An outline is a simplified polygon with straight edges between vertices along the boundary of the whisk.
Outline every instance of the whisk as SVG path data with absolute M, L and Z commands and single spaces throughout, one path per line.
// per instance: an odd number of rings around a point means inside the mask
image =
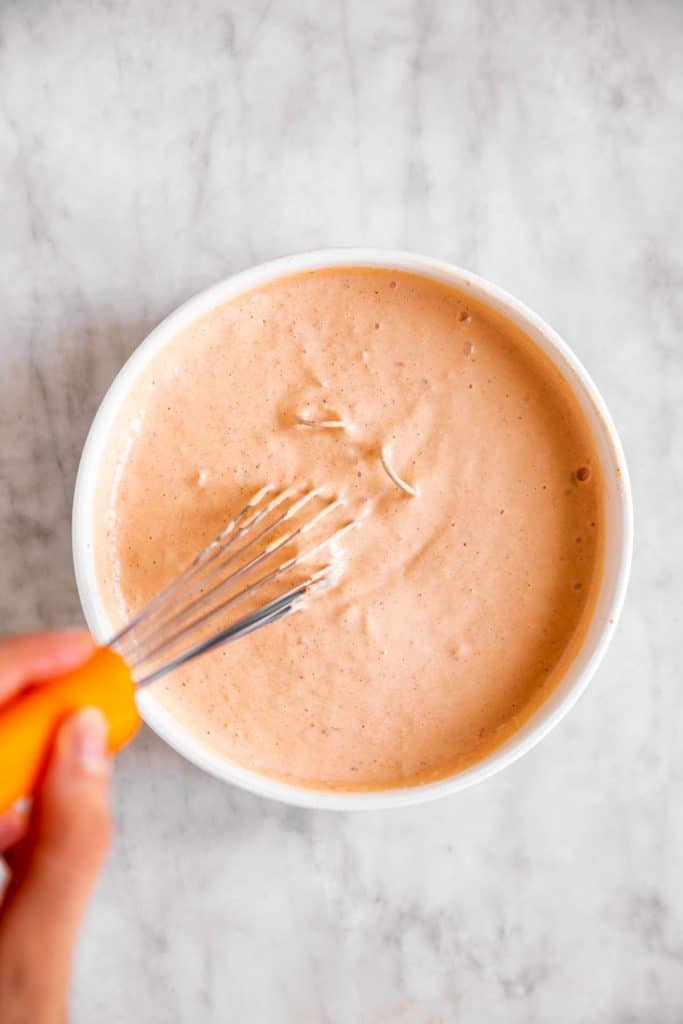
M 358 518 L 339 523 L 342 500 L 314 487 L 305 490 L 289 487 L 279 490 L 264 486 L 205 549 L 83 666 L 48 683 L 29 689 L 0 710 L 0 815 L 18 799 L 32 794 L 39 780 L 50 743 L 60 720 L 82 706 L 97 706 L 108 719 L 110 752 L 117 751 L 133 737 L 141 722 L 135 700 L 135 692 L 183 664 L 220 645 L 230 643 L 282 618 L 303 606 L 312 594 L 330 585 L 336 575 L 333 560 L 319 568 L 303 570 L 359 522 Z

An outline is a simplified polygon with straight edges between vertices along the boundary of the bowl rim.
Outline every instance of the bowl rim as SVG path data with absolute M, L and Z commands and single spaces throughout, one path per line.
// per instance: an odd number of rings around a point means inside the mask
M 77 588 L 86 621 L 95 638 L 103 642 L 110 628 L 97 590 L 92 551 L 94 485 L 107 431 L 130 387 L 149 360 L 185 326 L 226 300 L 273 280 L 309 270 L 348 266 L 367 266 L 411 272 L 449 283 L 504 313 L 516 323 L 538 335 L 555 365 L 557 355 L 572 370 L 574 381 L 559 367 L 575 394 L 577 381 L 600 421 L 620 479 L 617 487 L 619 538 L 615 570 L 603 616 L 604 624 L 582 669 L 563 697 L 550 708 L 551 694 L 522 728 L 480 761 L 462 771 L 436 781 L 397 788 L 357 792 L 309 788 L 259 774 L 207 749 L 169 714 L 147 690 L 139 694 L 138 703 L 142 719 L 179 754 L 209 774 L 259 795 L 302 808 L 336 810 L 380 810 L 422 803 L 459 792 L 486 779 L 509 766 L 538 744 L 564 717 L 586 689 L 610 645 L 624 602 L 631 566 L 633 542 L 633 510 L 629 474 L 619 435 L 602 395 L 572 349 L 541 317 L 510 293 L 483 278 L 449 262 L 403 250 L 360 247 L 345 247 L 310 251 L 279 257 L 230 275 L 194 295 L 164 318 L 140 343 L 115 376 L 96 412 L 82 451 L 74 491 L 72 517 L 72 547 Z M 584 640 L 571 665 L 586 645 Z M 603 578 L 600 594 L 608 586 Z

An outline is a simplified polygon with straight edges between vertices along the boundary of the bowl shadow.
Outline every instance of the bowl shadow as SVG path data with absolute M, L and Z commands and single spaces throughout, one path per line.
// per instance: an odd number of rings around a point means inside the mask
M 15 364 L 0 376 L 0 434 L 3 440 L 0 455 L 0 558 L 5 569 L 5 586 L 0 589 L 0 621 L 7 632 L 46 628 L 82 620 L 72 567 L 70 519 L 73 490 L 81 450 L 100 400 L 121 365 L 154 325 L 152 319 L 125 323 L 111 321 L 49 336 L 37 346 L 32 335 L 4 340 L 0 347 Z

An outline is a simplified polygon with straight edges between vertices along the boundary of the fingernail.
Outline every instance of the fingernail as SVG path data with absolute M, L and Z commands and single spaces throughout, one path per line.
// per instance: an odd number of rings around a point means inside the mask
M 109 767 L 109 761 L 107 753 L 108 725 L 104 715 L 96 708 L 85 708 L 75 715 L 71 723 L 71 737 L 72 749 L 79 767 L 84 772 L 91 775 L 100 776 L 107 774 Z

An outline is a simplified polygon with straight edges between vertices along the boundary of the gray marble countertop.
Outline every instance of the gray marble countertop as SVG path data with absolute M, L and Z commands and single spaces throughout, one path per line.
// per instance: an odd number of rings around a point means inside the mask
M 683 679 L 679 662 L 683 599 L 683 474 L 682 213 L 683 5 L 679 2 L 371 0 L 141 0 L 26 0 L 0 5 L 0 282 L 0 504 L 1 626 L 9 631 L 79 619 L 68 536 L 76 464 L 89 422 L 113 374 L 152 325 L 193 292 L 239 268 L 285 252 L 347 243 L 403 247 L 450 259 L 515 292 L 563 333 L 593 373 L 621 429 L 633 478 L 637 518 L 635 565 L 625 614 L 615 642 L 588 693 L 554 734 L 514 767 L 477 788 L 438 804 L 391 813 L 354 816 L 299 811 L 263 801 L 205 777 L 147 731 L 119 760 L 116 788 L 117 841 L 82 937 L 72 1000 L 75 1024 L 225 1024 L 499 1024 L 672 1024 L 683 1020 Z

